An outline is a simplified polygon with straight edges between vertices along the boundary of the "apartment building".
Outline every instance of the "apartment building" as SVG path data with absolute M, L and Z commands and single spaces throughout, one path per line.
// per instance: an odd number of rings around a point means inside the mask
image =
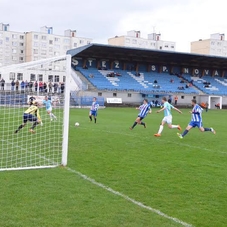
M 9 24 L 6 24 L 0 23 L 0 67 L 2 66 L 20 63 L 22 63 L 26 61 L 25 56 L 25 43 L 26 37 L 24 32 L 17 32 L 9 31 Z
M 227 56 L 227 42 L 225 39 L 225 34 L 215 33 L 213 34 L 211 34 L 209 39 L 203 39 L 205 40 L 200 39 L 197 41 L 195 41 L 191 42 L 191 53 L 201 54 L 205 55 L 209 55 L 225 57 Z
M 66 54 L 67 50 L 83 46 L 91 43 L 93 39 L 87 38 L 77 37 L 76 30 L 69 29 L 64 31 L 64 35 L 57 35 L 53 34 L 53 28 L 45 26 L 41 28 L 39 32 L 34 31 L 28 32 L 18 32 L 10 31 L 9 24 L 0 23 L 0 66 L 6 66 L 21 63 L 39 60 L 64 55 Z M 35 81 L 44 81 L 61 82 L 65 80 L 64 76 L 65 66 L 61 62 L 57 62 L 53 66 L 49 66 L 48 71 L 38 70 L 34 70 L 29 73 L 21 72 L 14 72 L 6 73 L 0 72 L 0 81 L 2 77 L 8 83 L 13 80 L 18 80 L 20 81 L 25 80 L 34 82 Z
M 76 30 L 71 30 L 69 29 L 64 32 L 64 35 L 57 35 L 53 34 L 53 28 L 45 26 L 41 28 L 39 32 L 34 31 L 28 32 L 20 32 L 10 31 L 10 25 L 6 24 L 0 23 L 0 66 L 4 66 L 14 64 L 27 62 L 37 60 L 48 58 L 65 54 L 67 50 L 86 45 L 91 43 L 92 39 L 88 38 L 76 37 Z
M 143 38 L 141 37 L 141 33 L 142 32 L 133 30 L 127 32 L 127 35 L 123 36 L 117 36 L 108 39 L 108 44 L 111 45 L 128 47 L 141 48 L 155 50 L 174 51 L 175 51 L 176 46 L 176 42 L 166 41 L 161 40 L 161 34 L 154 33 L 148 34 L 148 36 L 147 38 Z

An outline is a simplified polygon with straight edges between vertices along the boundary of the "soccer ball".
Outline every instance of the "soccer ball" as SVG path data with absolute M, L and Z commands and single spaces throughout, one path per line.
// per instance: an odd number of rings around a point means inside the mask
M 77 123 L 76 121 L 75 126 L 78 127 L 79 125 L 78 121 Z

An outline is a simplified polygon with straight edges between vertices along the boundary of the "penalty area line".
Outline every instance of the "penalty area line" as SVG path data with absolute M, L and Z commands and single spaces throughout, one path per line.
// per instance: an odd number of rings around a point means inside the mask
M 190 224 L 183 221 L 179 219 L 168 215 L 164 213 L 159 210 L 143 204 L 143 203 L 133 199 L 124 194 L 113 189 L 103 184 L 98 182 L 91 178 L 79 172 L 68 167 L 67 166 L 67 170 L 79 176 L 85 180 L 88 181 L 93 184 L 115 195 L 119 196 L 132 203 L 140 207 L 150 211 L 160 216 L 170 220 L 176 223 L 180 224 L 185 227 L 192 227 L 194 226 Z

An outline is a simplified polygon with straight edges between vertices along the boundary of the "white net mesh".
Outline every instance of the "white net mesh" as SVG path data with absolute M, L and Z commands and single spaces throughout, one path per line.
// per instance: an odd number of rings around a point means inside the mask
M 67 72 L 67 57 L 60 57 L 57 59 L 49 59 L 36 62 L 18 65 L 10 67 L 0 68 L 2 78 L 10 78 L 11 81 L 6 82 L 4 88 L 0 92 L 0 129 L 1 133 L 0 144 L 0 170 L 23 169 L 36 168 L 53 167 L 62 164 L 63 140 L 65 108 L 65 79 L 68 77 Z M 25 126 L 21 128 L 24 122 L 24 114 L 29 107 L 28 103 L 29 97 L 34 97 L 38 103 L 43 105 L 38 106 L 40 115 L 43 125 L 39 124 L 34 126 L 35 121 L 28 121 Z M 43 103 L 44 97 L 52 103 L 52 114 L 48 114 L 46 107 Z M 23 85 L 22 80 L 24 83 L 27 79 L 29 85 Z M 14 80 L 15 84 L 12 83 L 13 79 L 11 75 L 15 76 Z M 16 87 L 18 79 L 20 86 Z M 31 133 L 32 128 L 35 133 Z M 37 80 L 38 86 L 35 86 Z M 51 84 L 54 86 L 50 89 Z

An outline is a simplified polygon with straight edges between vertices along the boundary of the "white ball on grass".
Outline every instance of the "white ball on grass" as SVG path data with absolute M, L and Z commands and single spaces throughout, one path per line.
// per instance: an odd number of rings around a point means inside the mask
M 77 123 L 76 121 L 75 126 L 78 127 L 79 125 L 78 121 Z

